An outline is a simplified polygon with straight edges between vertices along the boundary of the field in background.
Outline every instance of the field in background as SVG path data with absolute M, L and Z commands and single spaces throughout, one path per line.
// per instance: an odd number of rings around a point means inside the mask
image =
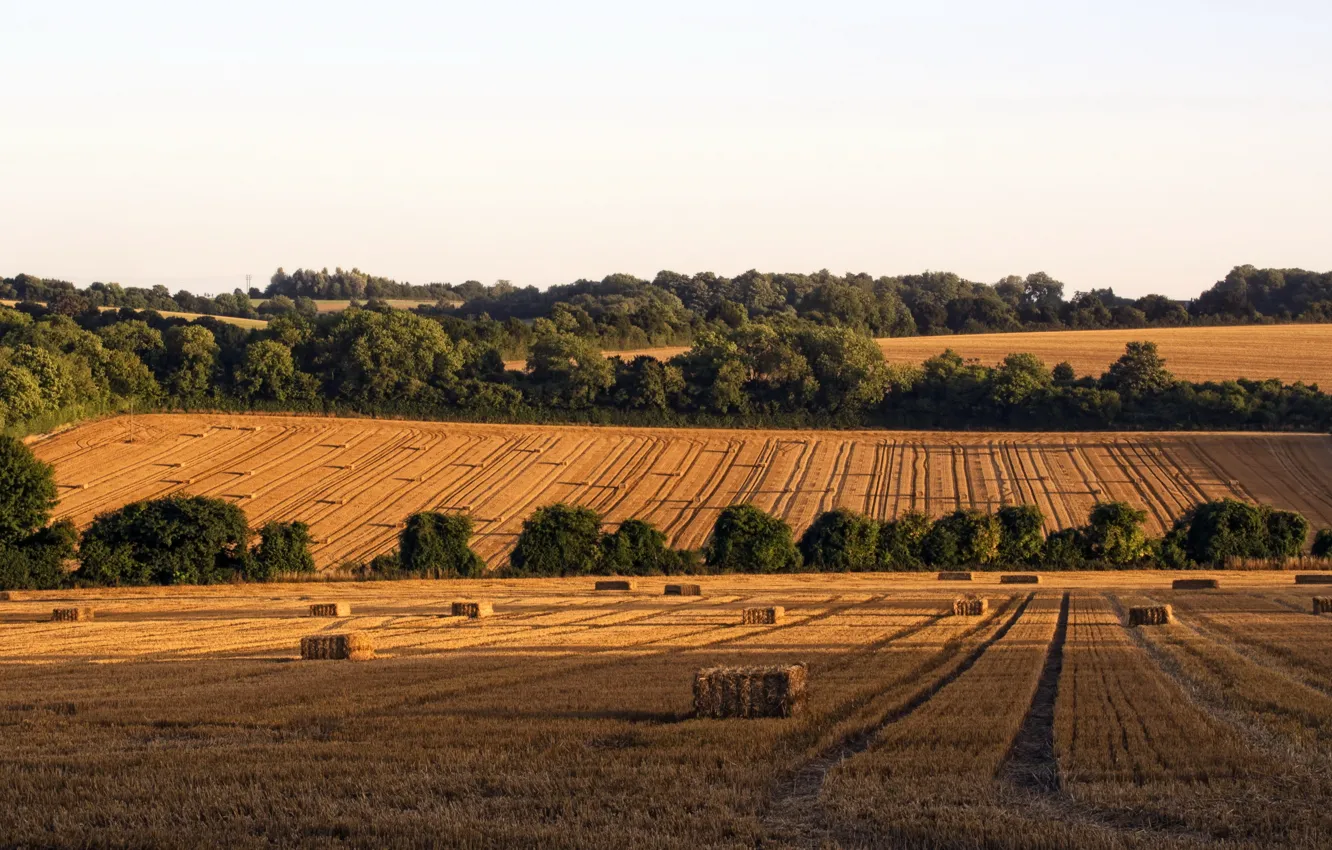
M 89 423 L 31 443 L 36 456 L 54 465 L 61 495 L 56 515 L 81 525 L 128 502 L 183 492 L 235 500 L 256 525 L 275 518 L 311 524 L 319 567 L 368 558 L 394 548 L 400 525 L 412 513 L 428 510 L 468 513 L 477 521 L 473 547 L 493 566 L 504 562 L 525 517 L 542 505 L 563 501 L 595 507 L 613 524 L 627 518 L 650 519 L 679 547 L 701 547 L 723 507 L 747 501 L 786 519 L 799 533 L 821 512 L 840 506 L 885 519 L 913 509 L 937 516 L 964 506 L 992 510 L 1003 504 L 1034 503 L 1045 512 L 1049 530 L 1083 524 L 1096 500 L 1125 500 L 1149 511 L 1149 530 L 1158 535 L 1179 515 L 1201 501 L 1229 496 L 1300 511 L 1317 527 L 1332 526 L 1331 436 L 1317 435 L 1222 433 L 1015 433 L 784 431 L 479 425 L 306 417 L 154 414 Z
M 664 597 L 661 579 L 641 580 L 635 592 L 595 593 L 590 579 L 274 585 L 33 592 L 0 605 L 0 726 L 6 742 L 0 761 L 0 845 L 281 846 L 657 847 L 1320 847 L 1332 825 L 1326 764 L 1332 748 L 1332 620 L 1307 613 L 1313 588 L 1294 586 L 1288 573 L 1221 574 L 1222 591 L 1172 592 L 1166 573 L 1047 574 L 1036 588 L 1001 587 L 993 575 L 965 584 L 883 574 L 704 577 L 702 597 Z M 810 700 L 803 714 L 787 720 L 717 721 L 691 718 L 693 673 L 707 665 L 807 662 Z M 365 663 L 296 661 L 301 636 L 348 630 L 369 633 L 381 657 Z M 1172 602 L 1180 624 L 1132 631 L 1121 627 L 1124 607 L 1141 602 Z M 493 599 L 496 615 L 479 621 L 443 616 L 451 599 Z M 943 614 L 960 589 L 984 594 L 991 606 L 982 618 Z M 788 615 L 776 625 L 740 625 L 741 607 L 776 604 Z M 351 603 L 346 619 L 314 620 L 302 615 L 312 599 Z M 92 622 L 48 623 L 52 606 L 94 606 Z
M 1176 377 L 1193 381 L 1278 378 L 1285 382 L 1317 383 L 1326 390 L 1332 387 L 1332 324 L 1295 324 L 1202 328 L 1174 328 L 1040 332 L 892 338 L 876 339 L 887 362 L 917 364 L 950 348 L 967 358 L 992 366 L 1011 353 L 1033 353 L 1051 366 L 1067 360 L 1079 375 L 1100 376 L 1110 364 L 1124 353 L 1126 343 L 1133 341 L 1156 341 L 1168 368 Z M 625 351 L 606 351 L 627 360 L 642 353 L 665 360 L 687 350 L 683 346 Z M 506 369 L 525 370 L 525 361 L 506 361 Z

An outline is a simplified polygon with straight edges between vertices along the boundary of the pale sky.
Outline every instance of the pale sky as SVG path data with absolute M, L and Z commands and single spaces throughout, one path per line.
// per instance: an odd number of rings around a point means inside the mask
M 1110 286 L 1125 294 L 1194 295 L 1239 263 L 1332 270 L 1332 3 L 1267 0 L 848 2 L 423 2 L 217 3 L 0 1 L 0 273 L 229 292 L 251 272 L 261 288 L 276 267 L 349 267 L 412 282 L 508 279 L 540 286 L 620 272 L 863 271 L 878 275 L 946 269 L 983 282 L 1044 269 L 1076 289 Z

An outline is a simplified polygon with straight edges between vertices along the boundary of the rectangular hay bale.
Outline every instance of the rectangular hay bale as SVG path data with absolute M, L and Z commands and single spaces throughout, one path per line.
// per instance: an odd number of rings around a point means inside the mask
M 962 571 L 942 571 L 938 573 L 938 580 L 945 581 L 973 581 L 972 572 Z
M 314 617 L 343 617 L 350 616 L 351 612 L 350 604 L 345 602 L 337 602 L 333 603 L 318 603 L 309 605 L 309 616 Z
M 988 609 L 988 598 L 972 595 L 954 599 L 952 611 L 955 616 L 982 616 Z
M 1009 574 L 1000 576 L 1000 584 L 1039 584 L 1041 579 L 1039 575 L 1031 574 Z
M 1179 590 L 1218 589 L 1220 586 L 1218 579 L 1175 579 L 1172 584 L 1172 589 Z
M 53 609 L 52 617 L 52 621 L 89 621 L 94 619 L 94 612 L 92 608 L 88 607 L 75 607 L 71 608 L 59 608 Z
M 701 585 L 697 584 L 666 584 L 664 591 L 664 595 L 693 596 L 702 596 Z
M 806 698 L 807 668 L 802 664 L 749 667 L 716 667 L 699 670 L 694 679 L 694 700 L 696 716 L 702 718 L 784 718 L 793 716 L 803 707 Z
M 475 618 L 488 617 L 493 614 L 493 604 L 488 601 L 454 601 L 451 605 L 452 616 L 459 617 Z
M 1297 574 L 1295 577 L 1295 584 L 1332 584 L 1332 574 Z
M 373 643 L 368 635 L 362 632 L 352 632 L 339 634 L 325 634 L 303 637 L 300 644 L 301 658 L 305 660 L 351 660 L 356 661 L 369 660 L 375 658 Z
M 1313 597 L 1312 602 L 1313 613 L 1317 614 L 1332 613 L 1332 597 L 1318 596 L 1320 597 Z
M 18 591 L 0 591 L 0 601 L 10 602 L 23 600 L 25 598 L 24 594 Z
M 1148 625 L 1165 625 L 1174 622 L 1172 606 L 1167 604 L 1163 605 L 1130 607 L 1128 613 L 1128 625 L 1132 627 Z
M 772 606 L 768 607 L 754 607 L 742 609 L 742 625 L 757 625 L 778 624 L 784 617 L 784 608 L 780 606 Z
M 600 580 L 595 582 L 594 589 L 598 591 L 628 591 L 636 589 L 634 580 Z

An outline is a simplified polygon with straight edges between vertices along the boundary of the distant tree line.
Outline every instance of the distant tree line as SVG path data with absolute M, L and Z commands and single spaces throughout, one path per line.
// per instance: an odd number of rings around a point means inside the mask
M 752 270 L 731 278 L 706 272 L 690 275 L 661 270 L 651 281 L 624 274 L 548 287 L 515 287 L 507 281 L 415 284 L 396 281 L 353 269 L 276 271 L 266 288 L 205 297 L 160 286 L 144 289 L 97 282 L 82 290 L 70 283 L 22 274 L 0 281 L 0 298 L 43 302 L 69 316 L 89 307 L 124 307 L 252 318 L 292 310 L 312 312 L 314 299 L 411 299 L 429 303 L 422 312 L 469 322 L 487 319 L 495 324 L 480 331 L 512 358 L 526 355 L 524 327 L 542 317 L 607 349 L 688 344 L 701 329 L 739 323 L 742 319 L 795 318 L 879 337 L 1073 329 L 1137 328 L 1270 322 L 1332 322 L 1332 274 L 1293 269 L 1258 269 L 1249 265 L 1238 267 L 1194 299 L 1181 301 L 1154 294 L 1129 299 L 1108 288 L 1066 293 L 1065 284 L 1041 272 L 983 284 L 944 272 L 874 277 L 863 273 L 833 274 L 825 270 L 811 274 L 766 273 Z
M 918 365 L 887 364 L 874 340 L 851 329 L 786 317 L 700 330 L 689 349 L 665 362 L 646 356 L 605 359 L 594 341 L 545 318 L 532 322 L 525 370 L 509 370 L 495 341 L 475 331 L 504 324 L 433 318 L 375 302 L 329 314 L 282 313 L 260 328 L 244 328 L 210 317 L 190 321 L 126 309 L 83 312 L 73 318 L 32 303 L 0 309 L 0 425 L 23 430 L 133 401 L 140 409 L 261 410 L 529 422 L 578 422 L 653 425 L 728 425 L 1075 430 L 1116 429 L 1210 429 L 1327 430 L 1332 427 L 1332 396 L 1307 385 L 1253 380 L 1195 383 L 1173 378 L 1152 342 L 1135 343 L 1101 376 L 1077 376 L 1068 364 L 1049 366 L 1030 354 L 1013 354 L 994 367 L 966 360 L 949 350 Z
M 975 569 L 1122 569 L 1158 566 L 1180 569 L 1281 563 L 1302 553 L 1311 527 L 1301 514 L 1223 499 L 1195 506 L 1158 540 L 1144 533 L 1145 512 L 1120 502 L 1097 503 L 1084 526 L 1044 534 L 1045 516 L 1033 505 L 1006 506 L 993 513 L 963 509 L 935 519 L 911 511 L 884 522 L 842 508 L 820 514 L 797 541 L 788 523 L 747 503 L 723 508 L 702 551 L 672 550 L 664 533 L 645 520 L 627 519 L 608 529 L 602 515 L 589 508 L 559 503 L 539 508 L 526 519 L 502 576 L 649 575 L 932 570 L 965 567 Z M 57 498 L 52 469 L 15 438 L 0 436 L 0 589 L 48 589 L 69 586 L 129 586 L 259 582 L 308 575 L 315 569 L 308 526 L 300 522 L 270 522 L 253 533 L 241 508 L 222 499 L 183 495 L 132 503 L 97 516 L 80 536 L 68 521 L 48 524 Z M 399 536 L 398 548 L 365 564 L 343 565 L 357 578 L 475 578 L 485 574 L 485 564 L 470 547 L 473 525 L 466 515 L 425 512 L 410 516 Z M 1314 536 L 1312 555 L 1332 558 L 1332 528 Z

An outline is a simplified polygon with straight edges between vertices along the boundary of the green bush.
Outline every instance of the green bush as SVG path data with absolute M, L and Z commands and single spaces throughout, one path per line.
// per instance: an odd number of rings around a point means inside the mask
M 935 567 L 946 567 L 966 565 L 983 566 L 991 563 L 996 559 L 1001 535 L 1000 523 L 995 515 L 969 509 L 958 511 L 936 520 L 922 542 L 922 554 L 926 563 Z
M 13 437 L 0 435 L 0 545 L 14 544 L 27 538 L 47 523 L 57 500 L 56 490 L 52 468 L 35 457 L 25 444 Z
M 314 573 L 315 565 L 310 549 L 311 539 L 308 526 L 302 522 L 269 522 L 259 530 L 260 541 L 251 554 L 246 575 L 247 579 L 254 581 L 269 581 L 280 575 Z
M 881 569 L 890 570 L 910 570 L 921 569 L 924 565 L 923 542 L 931 529 L 932 523 L 928 517 L 918 512 L 906 512 L 893 521 L 881 523 L 880 527 L 877 550 L 878 563 Z
M 244 566 L 249 530 L 245 514 L 232 503 L 200 496 L 175 496 L 157 500 L 133 503 L 97 517 L 81 537 L 77 577 L 84 582 L 108 585 L 199 584 L 230 580 L 238 576 Z
M 772 516 L 749 504 L 727 506 L 720 514 L 704 550 L 706 564 L 717 573 L 769 573 L 794 571 L 799 567 L 800 557 L 793 540 L 792 529 L 782 519 Z
M 1310 529 L 1310 525 L 1306 518 L 1297 512 L 1277 510 L 1271 510 L 1266 516 L 1267 541 L 1267 554 L 1269 558 L 1284 559 L 1300 556 Z
M 62 520 L 18 542 L 0 545 L 0 589 L 57 589 L 66 585 L 69 578 L 64 564 L 75 557 L 75 544 L 79 536 L 72 523 L 67 520 Z
M 399 558 L 402 570 L 420 577 L 443 578 L 468 578 L 481 576 L 485 569 L 484 561 L 468 546 L 474 525 L 467 515 L 424 512 L 410 517 L 399 537 Z
M 1145 511 L 1138 510 L 1123 502 L 1097 503 L 1090 513 L 1088 524 L 1082 530 L 1081 537 L 1085 554 L 1088 559 L 1112 566 L 1124 566 L 1141 561 L 1152 553 L 1152 545 L 1143 528 L 1147 515 Z
M 1266 515 L 1259 507 L 1233 499 L 1225 499 L 1205 503 L 1196 507 L 1176 524 L 1179 542 L 1187 557 L 1194 563 L 1221 566 L 1229 559 L 1262 558 L 1269 556 L 1269 538 Z
M 820 514 L 801 537 L 799 549 L 806 569 L 823 572 L 870 571 L 876 569 L 879 528 L 875 520 L 846 509 L 840 508 Z
M 536 510 L 524 523 L 515 547 L 510 557 L 510 569 L 516 575 L 546 576 L 585 575 L 599 572 L 601 564 L 601 516 L 595 511 L 587 508 L 557 503 Z
M 1000 538 L 998 550 L 998 561 L 1009 564 L 1033 563 L 1040 559 L 1045 549 L 1044 517 L 1039 507 L 1032 505 L 1002 506 L 997 515 L 1000 527 Z
M 1315 537 L 1312 548 L 1312 553 L 1315 557 L 1332 558 L 1332 527 L 1319 530 Z
M 1086 567 L 1086 552 L 1081 529 L 1067 528 L 1055 532 L 1046 537 L 1040 564 L 1048 569 L 1059 570 L 1076 570 Z
M 649 522 L 631 519 L 623 521 L 615 532 L 602 537 L 602 558 L 600 570 L 606 574 L 629 575 L 649 575 L 674 574 L 685 570 L 680 554 L 668 548 L 666 536 Z

